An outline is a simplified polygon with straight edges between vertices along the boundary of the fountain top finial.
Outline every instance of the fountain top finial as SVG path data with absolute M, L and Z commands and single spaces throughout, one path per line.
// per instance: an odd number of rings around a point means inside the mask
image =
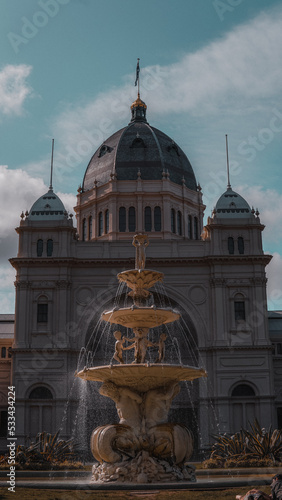
M 147 235 L 145 234 L 139 233 L 134 236 L 132 244 L 136 247 L 136 251 L 135 268 L 136 269 L 140 271 L 145 269 L 146 258 L 145 249 L 149 244 L 149 239 Z

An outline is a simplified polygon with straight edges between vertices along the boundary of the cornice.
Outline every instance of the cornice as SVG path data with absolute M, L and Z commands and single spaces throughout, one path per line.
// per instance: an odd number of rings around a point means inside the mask
M 37 257 L 29 258 L 16 257 L 9 259 L 12 266 L 16 269 L 21 266 L 29 267 L 31 266 L 42 267 L 40 266 L 46 267 L 46 265 L 56 267 L 64 265 L 70 267 L 99 267 L 104 266 L 108 267 L 110 265 L 120 267 L 131 265 L 134 263 L 134 258 L 124 257 L 126 258 L 86 258 L 69 257 L 61 258 L 35 258 Z M 258 264 L 267 265 L 273 257 L 269 255 L 242 255 L 234 256 L 224 255 L 218 256 L 180 257 L 147 257 L 146 261 L 147 265 L 153 265 L 164 266 L 171 265 L 180 266 L 192 264 L 207 265 L 211 266 L 217 264 L 237 265 L 238 263 L 247 264 L 253 263 Z
M 204 352 L 229 351 L 228 352 L 232 351 L 253 350 L 251 351 L 260 350 L 265 350 L 272 351 L 272 346 L 270 345 L 242 345 L 238 346 L 238 345 L 234 346 L 228 345 L 230 346 L 217 346 L 201 347 L 200 346 L 199 351 Z
M 18 347 L 20 348 L 13 348 L 11 352 L 14 354 L 15 353 L 35 353 L 33 352 L 42 353 L 58 353 L 58 351 L 61 353 L 71 353 L 75 354 L 80 353 L 81 349 L 63 348 L 58 347 L 50 348 L 44 348 L 36 347 L 28 348 L 24 348 Z

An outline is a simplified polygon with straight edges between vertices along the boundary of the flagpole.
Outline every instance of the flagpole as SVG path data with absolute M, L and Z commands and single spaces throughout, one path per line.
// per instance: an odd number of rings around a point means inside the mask
M 138 74 L 138 96 L 140 99 L 140 69 L 139 69 Z M 137 59 L 138 69 L 139 67 L 139 64 L 140 58 L 137 58 Z
M 227 178 L 228 182 L 227 187 L 228 189 L 231 188 L 230 179 L 229 162 L 228 147 L 228 136 L 227 134 L 225 135 L 226 139 L 226 151 L 227 167 Z

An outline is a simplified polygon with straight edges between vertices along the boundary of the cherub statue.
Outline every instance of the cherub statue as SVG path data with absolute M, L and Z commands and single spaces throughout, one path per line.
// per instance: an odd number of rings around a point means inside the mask
M 132 331 L 136 334 L 133 338 L 129 338 L 125 337 L 125 340 L 132 343 L 132 345 L 130 346 L 125 347 L 124 350 L 132 349 L 133 347 L 135 350 L 134 355 L 135 361 L 133 362 L 138 363 L 145 363 L 145 359 L 148 347 L 153 346 L 151 347 L 155 347 L 155 344 L 148 340 L 147 336 L 148 332 L 148 328 L 136 328 Z
M 154 345 L 157 347 L 158 347 L 158 357 L 155 362 L 156 363 L 160 363 L 164 361 L 165 355 L 165 340 L 167 339 L 167 335 L 165 333 L 161 333 L 160 337 L 159 338 L 159 342 Z
M 122 333 L 118 330 L 116 331 L 115 331 L 113 335 L 116 340 L 115 345 L 115 352 L 113 358 L 114 359 L 119 362 L 119 363 L 124 364 L 123 355 L 122 357 L 122 352 L 125 348 L 123 346 L 126 338 L 122 337 Z

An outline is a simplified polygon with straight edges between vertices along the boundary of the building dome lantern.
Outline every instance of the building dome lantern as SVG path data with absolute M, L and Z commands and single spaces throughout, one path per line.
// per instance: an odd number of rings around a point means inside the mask
M 146 118 L 146 114 L 147 106 L 144 101 L 142 101 L 140 97 L 140 93 L 138 91 L 138 95 L 136 100 L 132 103 L 131 108 L 132 117 L 131 118 L 131 122 L 136 121 L 142 121 L 147 122 Z

